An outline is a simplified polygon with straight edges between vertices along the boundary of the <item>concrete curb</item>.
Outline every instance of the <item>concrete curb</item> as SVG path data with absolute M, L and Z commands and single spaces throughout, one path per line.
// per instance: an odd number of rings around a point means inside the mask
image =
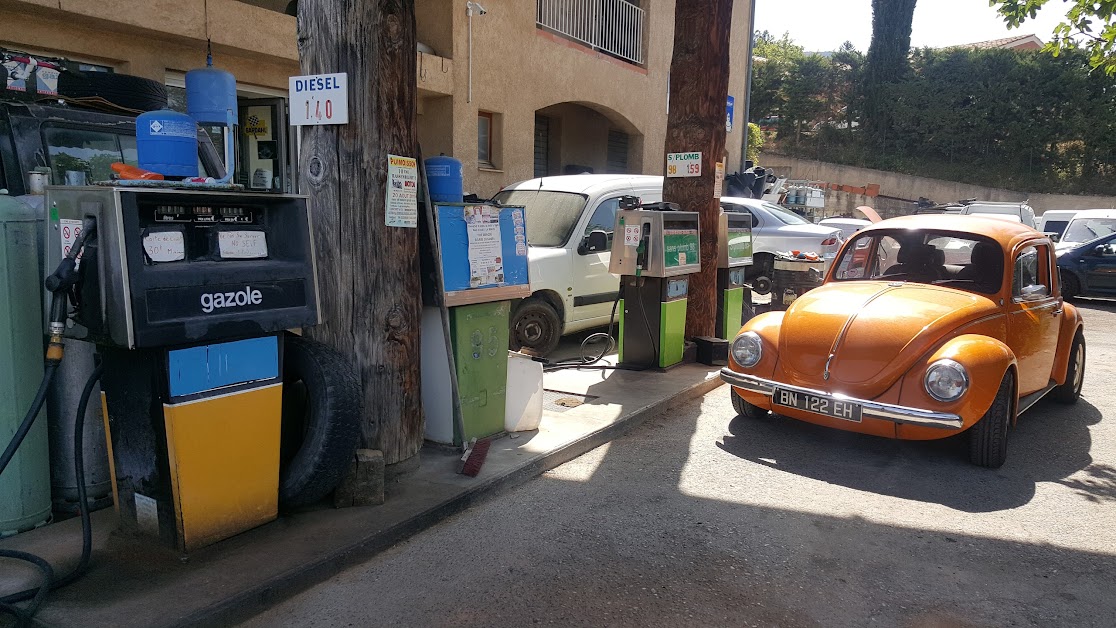
M 701 397 L 724 384 L 718 375 L 686 387 L 676 395 L 636 410 L 599 429 L 561 447 L 526 460 L 523 464 L 491 477 L 395 526 L 363 538 L 314 562 L 303 565 L 262 582 L 251 589 L 220 601 L 180 619 L 174 626 L 231 625 L 245 621 L 284 600 L 328 579 L 344 570 L 365 562 L 379 553 L 482 501 L 525 482 L 586 453 L 624 434 L 667 406 Z

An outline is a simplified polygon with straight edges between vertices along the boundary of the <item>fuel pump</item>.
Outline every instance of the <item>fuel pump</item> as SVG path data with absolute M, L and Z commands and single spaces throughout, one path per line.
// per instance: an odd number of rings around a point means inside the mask
M 115 501 L 123 530 L 153 536 L 181 551 L 193 550 L 271 520 L 277 516 L 282 385 L 282 330 L 318 324 L 318 295 L 306 197 L 186 190 L 89 186 L 47 188 L 46 266 L 53 269 L 71 250 L 83 230 L 97 229 L 84 243 L 77 283 L 70 295 L 75 311 L 64 335 L 97 343 L 103 361 L 102 396 Z
M 635 368 L 666 368 L 682 361 L 685 347 L 684 341 L 689 274 L 700 271 L 700 248 L 698 213 L 683 212 L 673 203 L 659 203 L 640 205 L 636 197 L 623 197 L 617 215 L 609 272 L 620 275 L 621 306 L 619 354 L 620 366 Z
M 719 338 L 730 340 L 734 338 L 742 325 L 752 314 L 751 287 L 744 282 L 745 268 L 752 264 L 753 257 L 751 223 L 751 213 L 723 212 L 719 215 L 718 236 L 717 314 L 716 329 Z

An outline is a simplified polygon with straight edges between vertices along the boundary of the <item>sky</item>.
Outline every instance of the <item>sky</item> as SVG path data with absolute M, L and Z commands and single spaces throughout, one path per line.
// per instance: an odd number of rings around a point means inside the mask
M 871 0 L 756 0 L 755 28 L 759 31 L 767 30 L 777 37 L 787 31 L 795 43 L 810 51 L 835 51 L 844 41 L 851 41 L 858 50 L 867 53 L 871 36 Z M 1034 20 L 1027 20 L 1018 28 L 1010 30 L 987 0 L 918 0 L 914 15 L 911 42 L 912 47 L 940 47 L 998 39 L 1011 36 L 1034 34 L 1044 42 L 1048 41 L 1055 25 L 1063 19 L 1069 4 L 1063 1 L 1052 0 L 1040 10 Z

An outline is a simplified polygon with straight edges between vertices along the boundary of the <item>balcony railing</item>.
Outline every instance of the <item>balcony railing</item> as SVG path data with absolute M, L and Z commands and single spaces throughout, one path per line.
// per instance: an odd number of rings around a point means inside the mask
M 605 53 L 636 64 L 644 63 L 643 30 L 645 11 L 627 0 L 537 0 L 537 25 Z

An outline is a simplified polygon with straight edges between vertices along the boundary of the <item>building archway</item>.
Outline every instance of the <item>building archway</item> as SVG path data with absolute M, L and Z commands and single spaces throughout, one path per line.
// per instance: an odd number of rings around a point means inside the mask
M 534 173 L 535 177 L 587 173 L 634 174 L 642 172 L 644 134 L 631 121 L 613 109 L 595 103 L 570 101 L 551 105 L 535 110 L 534 139 Z

